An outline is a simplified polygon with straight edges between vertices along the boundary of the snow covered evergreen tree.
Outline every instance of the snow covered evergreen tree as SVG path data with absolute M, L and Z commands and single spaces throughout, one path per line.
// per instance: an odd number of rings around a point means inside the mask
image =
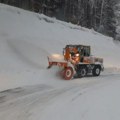
M 116 23 L 114 9 L 115 1 L 113 0 L 105 0 L 104 7 L 103 18 L 102 19 L 104 20 L 102 22 L 104 23 L 102 23 L 104 27 L 104 33 L 110 36 L 115 38 L 116 32 Z
M 119 40 L 120 42 L 120 2 L 119 0 L 117 5 L 116 3 L 115 10 L 115 15 L 117 24 L 115 25 L 117 26 L 116 31 L 116 40 Z

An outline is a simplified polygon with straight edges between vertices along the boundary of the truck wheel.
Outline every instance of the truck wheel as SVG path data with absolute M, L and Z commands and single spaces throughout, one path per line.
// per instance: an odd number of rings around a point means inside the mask
M 63 76 L 65 80 L 70 80 L 73 76 L 73 72 L 74 74 L 73 69 L 72 67 L 68 67 L 66 68 L 65 68 Z
M 82 77 L 85 77 L 87 73 L 87 72 L 86 68 L 82 68 L 80 71 L 80 75 L 78 76 Z
M 99 76 L 101 71 L 101 70 L 100 66 L 95 66 L 92 72 L 93 76 Z

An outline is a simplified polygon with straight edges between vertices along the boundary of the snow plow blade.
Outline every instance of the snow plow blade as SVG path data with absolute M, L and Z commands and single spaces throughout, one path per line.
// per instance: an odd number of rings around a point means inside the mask
M 58 54 L 53 54 L 55 55 L 48 56 L 48 68 L 47 66 L 48 69 L 52 67 L 53 66 L 54 66 L 65 67 L 63 68 L 67 67 L 67 61 L 64 60 L 63 56 L 62 56 Z

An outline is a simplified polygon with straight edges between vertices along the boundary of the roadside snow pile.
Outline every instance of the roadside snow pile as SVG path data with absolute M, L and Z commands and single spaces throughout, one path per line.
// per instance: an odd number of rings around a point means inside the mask
M 90 45 L 92 49 L 92 55 L 95 55 L 96 57 L 100 57 L 104 58 L 104 62 L 105 68 L 113 68 L 120 69 L 120 54 L 117 53 L 120 51 L 120 47 L 116 46 L 116 45 L 111 38 L 102 35 L 98 33 L 93 30 L 91 30 L 75 25 L 56 20 L 55 18 L 51 18 L 47 17 L 44 15 L 30 12 L 13 7 L 8 6 L 6 5 L 0 4 L 0 57 L 1 55 L 0 62 L 0 81 L 1 83 L 0 90 L 16 86 L 32 84 L 43 83 L 50 79 L 54 80 L 59 78 L 55 78 L 54 73 L 52 76 L 46 69 L 48 65 L 47 59 L 47 55 L 48 56 L 55 53 L 60 54 L 62 54 L 63 48 L 68 44 L 81 44 Z M 8 83 L 9 80 L 12 83 Z

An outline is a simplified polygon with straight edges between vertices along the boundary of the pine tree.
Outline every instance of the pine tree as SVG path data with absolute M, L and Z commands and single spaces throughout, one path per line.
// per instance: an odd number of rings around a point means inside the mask
M 119 4 L 116 4 L 115 9 L 115 16 L 117 24 L 116 25 L 117 29 L 116 27 L 116 40 L 119 40 L 120 42 L 120 1 L 116 2 Z
M 114 0 L 105 0 L 104 12 L 103 15 L 104 13 L 103 18 L 104 16 L 103 20 L 103 24 L 104 28 L 105 32 L 104 30 L 105 34 L 106 34 L 112 37 L 115 37 L 116 33 L 116 24 L 115 17 L 114 8 L 113 7 L 115 3 L 114 4 Z

